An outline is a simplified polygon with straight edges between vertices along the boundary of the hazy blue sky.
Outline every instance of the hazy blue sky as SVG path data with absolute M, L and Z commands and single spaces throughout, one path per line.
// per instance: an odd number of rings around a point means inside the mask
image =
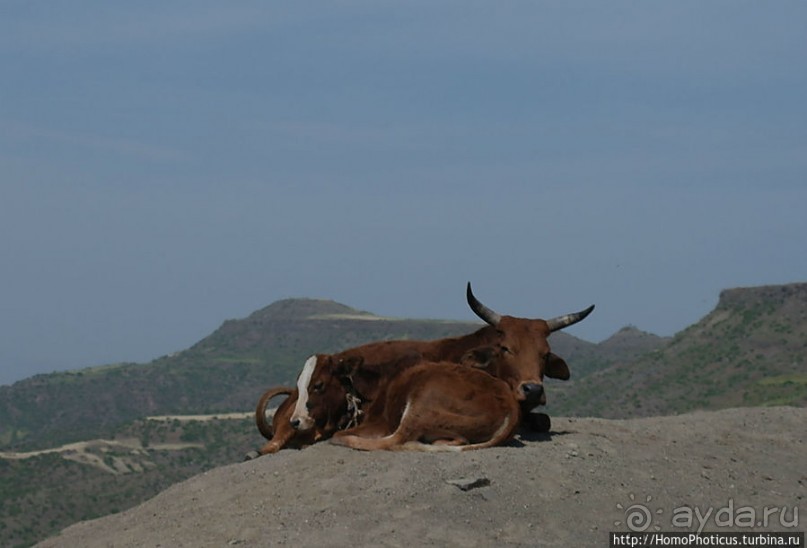
M 145 361 L 189 346 L 222 324 L 286 297 L 328 298 L 382 315 L 474 320 L 464 301 L 464 284 L 470 279 L 480 300 L 502 313 L 544 318 L 597 304 L 596 312 L 569 332 L 592 341 L 602 340 L 626 324 L 670 336 L 712 310 L 723 288 L 807 280 L 807 3 L 802 1 L 546 2 L 329 1 L 325 2 L 39 2 L 8 0 L 0 3 L 0 384 L 41 372 L 123 361 Z

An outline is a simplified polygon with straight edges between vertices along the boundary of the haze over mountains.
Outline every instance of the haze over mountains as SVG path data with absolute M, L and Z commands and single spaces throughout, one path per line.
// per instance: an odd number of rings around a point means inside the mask
M 225 464 L 240 461 L 244 453 L 261 442 L 249 414 L 262 390 L 271 385 L 292 383 L 305 358 L 315 352 L 331 352 L 373 340 L 400 338 L 428 339 L 462 334 L 480 328 L 480 323 L 384 318 L 331 301 L 293 298 L 276 302 L 242 319 L 225 321 L 218 329 L 188 349 L 146 364 L 121 364 L 34 377 L 0 388 L 0 463 L 4 488 L 0 504 L 0 545 L 25 545 L 73 522 L 123 510 L 192 475 Z M 734 406 L 807 405 L 807 283 L 724 290 L 716 308 L 696 323 L 671 338 L 658 337 L 628 325 L 597 345 L 559 331 L 549 338 L 554 352 L 566 359 L 573 373 L 571 382 L 547 381 L 548 413 L 554 417 L 595 416 L 617 418 L 674 414 Z M 211 420 L 182 416 L 209 414 Z M 72 504 L 61 504 L 66 493 Z

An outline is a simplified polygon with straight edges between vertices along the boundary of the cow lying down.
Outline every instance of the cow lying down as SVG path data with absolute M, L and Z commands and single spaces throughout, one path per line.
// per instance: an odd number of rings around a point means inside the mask
M 511 439 L 519 423 L 520 408 L 507 383 L 482 371 L 448 362 L 422 362 L 400 372 L 388 382 L 382 397 L 375 400 L 368 408 L 363 422 L 357 426 L 336 432 L 331 439 L 331 443 L 361 450 L 415 450 L 430 451 L 478 449 L 502 444 Z
M 329 398 L 322 403 L 322 411 L 315 424 L 303 431 L 292 426 L 292 418 L 298 398 L 298 390 L 281 386 L 271 388 L 264 392 L 257 404 L 255 414 L 256 425 L 259 431 L 268 441 L 256 451 L 248 452 L 245 456 L 246 460 L 273 453 L 285 448 L 300 449 L 322 440 L 330 438 L 336 431 L 348 427 L 355 412 L 349 405 L 344 393 L 329 394 Z M 287 396 L 276 409 L 271 421 L 267 415 L 269 401 L 283 395 Z
M 418 363 L 431 364 L 449 362 L 466 366 L 465 372 L 481 366 L 487 374 L 508 384 L 512 395 L 521 408 L 523 422 L 537 431 L 549 431 L 549 421 L 547 415 L 530 413 L 535 407 L 546 404 L 543 382 L 544 376 L 564 380 L 569 379 L 569 370 L 564 360 L 551 352 L 547 339 L 550 334 L 583 320 L 594 307 L 548 320 L 518 318 L 499 314 L 477 301 L 468 283 L 466 294 L 469 306 L 487 325 L 472 333 L 463 336 L 430 341 L 401 340 L 370 343 L 332 355 L 322 354 L 313 356 L 307 360 L 298 378 L 296 390 L 283 392 L 289 395 L 274 415 L 273 428 L 267 425 L 266 401 L 282 392 L 267 391 L 261 399 L 256 410 L 258 428 L 270 441 L 257 451 L 258 455 L 272 453 L 284 447 L 300 447 L 331 436 L 366 419 L 369 407 L 385 397 L 381 391 L 388 386 L 388 382 L 409 367 Z
M 255 413 L 256 425 L 259 431 L 268 441 L 259 450 L 250 452 L 245 455 L 245 460 L 256 458 L 262 455 L 275 453 L 283 448 L 300 449 L 330 436 L 333 432 L 325 432 L 316 428 L 305 432 L 299 432 L 290 426 L 290 421 L 297 398 L 297 389 L 288 387 L 280 386 L 268 389 L 261 397 L 258 402 Z M 267 415 L 267 410 L 270 400 L 280 396 L 287 396 L 275 411 L 271 421 Z
M 422 362 L 410 367 L 405 366 L 381 388 L 381 393 L 366 410 L 352 408 L 347 404 L 340 406 L 339 417 L 334 417 L 333 406 L 323 403 L 324 393 L 310 395 L 307 406 L 313 418 L 307 429 L 293 428 L 291 419 L 297 399 L 297 390 L 286 387 L 275 387 L 266 391 L 259 401 L 256 411 L 257 426 L 262 435 L 269 440 L 259 451 L 248 453 L 245 458 L 250 459 L 286 448 L 301 448 L 331 437 L 332 443 L 362 450 L 419 450 L 430 451 L 474 449 L 499 445 L 508 441 L 519 424 L 520 408 L 508 384 L 484 372 L 448 362 Z M 277 409 L 271 422 L 266 417 L 266 407 L 271 398 L 288 396 Z M 351 374 L 362 367 L 354 362 Z M 358 426 L 348 427 L 359 422 L 359 415 L 364 419 Z
M 262 447 L 245 455 L 246 460 L 273 453 L 285 448 L 298 449 L 329 438 L 336 432 L 357 424 L 363 417 L 361 406 L 367 397 L 377 399 L 380 380 L 417 363 L 420 354 L 396 352 L 382 354 L 388 359 L 380 364 L 366 365 L 361 351 L 358 355 L 349 353 L 336 355 L 320 354 L 312 356 L 307 360 L 298 380 L 298 385 L 302 385 L 303 401 L 298 402 L 299 388 L 274 387 L 267 390 L 258 401 L 255 413 L 256 425 L 261 434 L 268 440 Z M 283 395 L 288 397 L 277 407 L 271 421 L 267 415 L 269 401 Z M 316 413 L 306 413 L 302 419 L 294 417 L 298 409 L 312 410 L 314 404 L 309 399 L 316 401 Z M 364 396 L 357 396 L 354 380 L 360 388 Z M 371 344 L 354 350 L 363 350 L 376 346 Z M 310 382 L 312 374 L 318 374 L 314 383 Z M 356 375 L 348 380 L 345 375 Z

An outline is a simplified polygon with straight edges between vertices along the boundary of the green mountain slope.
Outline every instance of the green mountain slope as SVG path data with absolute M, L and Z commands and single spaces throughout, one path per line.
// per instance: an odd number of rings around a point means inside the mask
M 629 362 L 617 362 L 558 390 L 552 402 L 554 413 L 619 418 L 680 413 L 698 409 L 717 409 L 736 406 L 787 405 L 807 405 L 807 283 L 785 285 L 731 289 L 722 292 L 717 307 L 701 320 L 678 334 L 663 347 Z
M 72 444 L 36 454 L 14 454 L 0 453 L 0 547 L 28 546 L 53 534 L 73 523 L 125 510 L 153 496 L 173 484 L 220 465 L 239 461 L 253 436 L 254 424 L 250 418 L 239 419 L 183 420 L 138 420 L 123 427 L 107 439 Z

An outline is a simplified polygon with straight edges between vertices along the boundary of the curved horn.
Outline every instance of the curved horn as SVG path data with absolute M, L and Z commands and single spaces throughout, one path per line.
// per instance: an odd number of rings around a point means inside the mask
M 484 305 L 476 299 L 472 292 L 470 282 L 468 282 L 466 292 L 467 302 L 476 315 L 492 326 L 497 327 L 501 320 L 501 315 Z
M 282 395 L 291 396 L 294 389 L 283 386 L 271 388 L 264 393 L 259 400 L 255 411 L 256 425 L 261 434 L 267 439 L 271 440 L 274 435 L 272 420 L 267 415 L 267 406 L 270 400 L 277 396 Z
M 551 332 L 559 330 L 572 325 L 581 321 L 587 317 L 596 306 L 592 305 L 583 311 L 582 311 L 561 316 L 547 320 L 547 323 Z

